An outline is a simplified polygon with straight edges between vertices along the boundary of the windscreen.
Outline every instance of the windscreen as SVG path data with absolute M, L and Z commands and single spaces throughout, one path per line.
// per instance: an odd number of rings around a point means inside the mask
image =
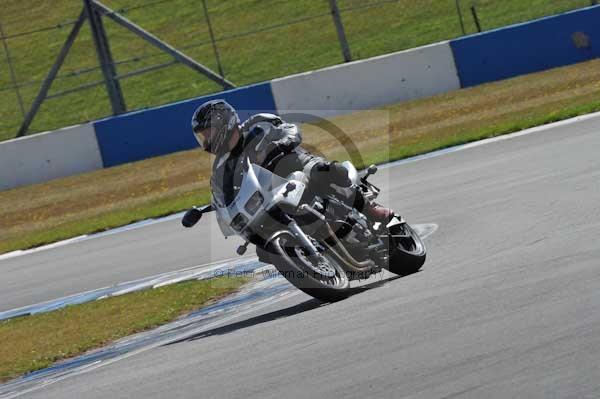
M 287 183 L 288 180 L 279 176 L 260 166 L 256 164 L 252 164 L 255 173 L 258 181 L 263 190 L 270 191 Z
M 285 184 L 289 181 L 256 164 L 251 164 L 252 170 L 252 175 L 248 174 L 247 166 L 245 169 L 242 162 L 238 162 L 237 170 L 227 167 L 230 165 L 224 165 L 222 170 L 213 171 L 213 175 L 211 178 L 211 188 L 215 205 L 222 207 L 228 207 L 240 193 L 241 187 L 246 187 L 253 192 L 245 194 L 252 195 L 254 191 L 259 190 L 264 193 L 269 193 L 275 188 Z

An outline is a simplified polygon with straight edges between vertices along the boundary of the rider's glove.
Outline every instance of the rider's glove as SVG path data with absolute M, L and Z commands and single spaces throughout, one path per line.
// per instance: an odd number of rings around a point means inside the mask
M 317 180 L 326 184 L 335 184 L 341 187 L 348 187 L 352 184 L 349 178 L 347 169 L 335 161 L 331 162 L 323 162 L 316 164 L 311 174 L 311 178 L 319 179 Z

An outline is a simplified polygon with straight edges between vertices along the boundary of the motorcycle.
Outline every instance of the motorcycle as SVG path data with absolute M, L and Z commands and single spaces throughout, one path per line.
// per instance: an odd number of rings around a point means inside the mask
M 215 211 L 220 229 L 226 237 L 236 235 L 244 239 L 245 243 L 236 249 L 239 255 L 244 255 L 249 244 L 254 244 L 260 261 L 273 265 L 292 284 L 309 295 L 323 301 L 336 301 L 346 298 L 350 293 L 350 281 L 366 279 L 370 276 L 385 269 L 397 275 L 407 275 L 417 272 L 426 260 L 426 248 L 420 237 L 403 218 L 395 215 L 387 225 L 370 220 L 346 201 L 359 190 L 366 200 L 374 200 L 381 190 L 366 179 L 378 171 L 375 165 L 370 166 L 362 178 L 349 160 L 341 163 L 347 170 L 352 185 L 347 189 L 332 184 L 327 194 L 316 195 L 307 189 L 308 179 L 302 171 L 296 171 L 284 178 L 264 168 L 245 159 L 241 181 L 233 200 L 227 203 L 222 192 L 213 189 L 213 199 L 210 205 L 188 210 L 181 221 L 185 227 L 193 227 L 205 213 Z

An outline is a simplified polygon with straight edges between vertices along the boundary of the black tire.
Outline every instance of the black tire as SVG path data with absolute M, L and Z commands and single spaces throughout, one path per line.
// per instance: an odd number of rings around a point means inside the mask
M 301 245 L 292 234 L 286 232 L 281 234 L 272 241 L 266 251 L 262 248 L 257 251 L 260 259 L 274 265 L 283 276 L 293 285 L 307 294 L 322 301 L 329 302 L 334 302 L 347 298 L 350 294 L 349 280 L 346 273 L 336 260 L 324 253 L 323 255 L 327 262 L 335 271 L 335 276 L 330 279 L 313 271 L 306 266 L 303 259 L 297 255 Z
M 425 262 L 426 258 L 426 248 L 421 238 L 408 223 L 402 223 L 393 234 L 398 234 L 405 237 L 398 238 L 390 235 L 390 252 L 389 271 L 395 274 L 402 276 L 410 275 L 419 271 Z

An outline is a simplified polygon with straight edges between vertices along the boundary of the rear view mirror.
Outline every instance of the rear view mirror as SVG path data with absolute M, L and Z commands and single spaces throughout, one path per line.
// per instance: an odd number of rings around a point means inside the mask
M 368 173 L 368 175 L 373 175 L 378 171 L 378 167 L 375 165 L 370 165 L 367 171 Z
M 202 215 L 203 212 L 196 208 L 192 208 L 186 212 L 182 219 L 182 225 L 187 228 L 191 228 L 192 227 L 201 219 Z

